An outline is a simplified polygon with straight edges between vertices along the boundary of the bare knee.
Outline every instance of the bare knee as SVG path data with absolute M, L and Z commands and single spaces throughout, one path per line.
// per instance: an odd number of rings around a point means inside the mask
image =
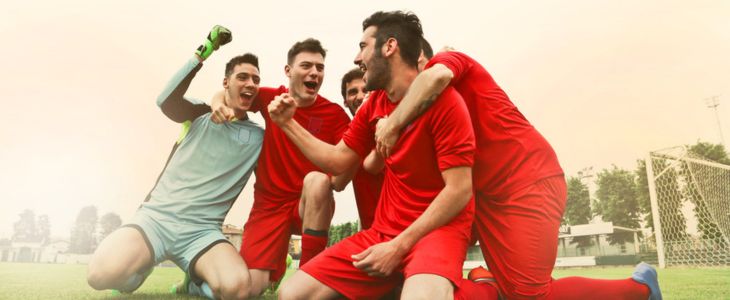
M 87 283 L 93 288 L 97 290 L 102 290 L 116 287 L 116 285 L 120 279 L 125 274 L 120 274 L 121 269 L 116 271 L 114 267 L 107 264 L 92 261 L 88 266 L 87 273 Z
M 432 288 L 424 288 L 420 289 L 415 289 L 409 290 L 406 294 L 405 292 L 401 295 L 401 299 L 414 300 L 440 299 L 453 299 L 453 289 L 439 288 L 438 289 Z
M 219 281 L 208 283 L 211 289 L 216 296 L 226 300 L 229 299 L 246 299 L 251 296 L 256 296 L 251 294 L 251 278 L 246 271 L 235 276 L 227 276 Z
M 102 271 L 97 268 L 93 267 L 90 264 L 87 271 L 87 281 L 88 285 L 94 289 L 99 290 L 103 290 L 107 288 L 108 284 L 106 278 L 108 277 Z
M 307 174 L 303 180 L 303 193 L 312 193 L 316 194 L 329 193 L 331 190 L 331 184 L 329 176 L 323 173 L 315 171 L 312 171 Z
M 118 288 L 125 283 L 131 276 L 150 265 L 152 258 L 148 248 L 141 233 L 132 228 L 120 228 L 103 240 L 102 243 L 98 246 L 89 263 L 87 273 L 87 283 L 93 288 L 99 290 L 114 288 Z
M 401 295 L 401 299 L 417 300 L 426 299 L 453 299 L 453 295 L 454 291 L 453 286 L 449 280 L 439 276 L 420 274 L 408 278 L 404 284 L 403 290 Z
M 302 196 L 305 212 L 307 214 L 313 213 L 317 215 L 327 215 L 333 213 L 333 202 L 334 200 L 329 177 L 325 174 L 314 171 L 307 174 L 304 179 L 304 186 L 302 192 Z

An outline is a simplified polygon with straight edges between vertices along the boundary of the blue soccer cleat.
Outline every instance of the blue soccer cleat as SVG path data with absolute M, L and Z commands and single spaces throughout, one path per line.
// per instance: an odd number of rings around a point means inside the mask
M 662 300 L 662 295 L 659 287 L 658 280 L 658 276 L 655 268 L 648 264 L 643 262 L 637 265 L 632 275 L 632 279 L 649 287 L 650 291 L 649 300 Z

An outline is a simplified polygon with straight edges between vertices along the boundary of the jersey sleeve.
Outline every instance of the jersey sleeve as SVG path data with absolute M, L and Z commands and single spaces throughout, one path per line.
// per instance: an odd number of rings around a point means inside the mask
M 433 136 L 436 152 L 439 170 L 443 171 L 450 168 L 461 166 L 472 166 L 474 162 L 475 144 L 473 129 L 468 111 L 459 93 L 451 87 L 447 87 L 441 95 L 439 99 L 431 110 L 431 132 Z
M 358 154 L 361 159 L 365 158 L 375 146 L 374 133 L 374 127 L 370 123 L 376 102 L 372 94 L 370 100 L 366 101 L 357 112 L 355 116 L 344 133 L 343 134 L 342 140 L 347 146 Z
M 202 101 L 185 97 L 184 95 L 196 74 L 203 66 L 197 58 L 191 58 L 183 67 L 176 72 L 157 99 L 157 104 L 165 115 L 173 121 L 181 123 L 187 121 L 191 121 L 202 115 L 211 111 L 210 107 Z
M 336 141 L 340 141 L 343 137 L 344 134 L 347 130 L 351 121 L 349 117 L 339 105 L 334 104 L 337 109 L 335 111 L 335 139 Z
M 282 93 L 280 90 L 282 88 L 260 87 L 257 96 L 253 102 L 251 107 L 248 111 L 257 112 L 262 112 L 267 110 L 267 107 L 270 102 L 273 101 L 274 97 Z
M 451 81 L 453 83 L 461 80 L 461 77 L 465 74 L 468 69 L 472 67 L 473 61 L 464 54 L 460 52 L 454 51 L 448 51 L 444 52 L 440 52 L 431 58 L 425 67 L 427 69 L 431 67 L 436 64 L 441 64 L 450 69 L 454 76 Z

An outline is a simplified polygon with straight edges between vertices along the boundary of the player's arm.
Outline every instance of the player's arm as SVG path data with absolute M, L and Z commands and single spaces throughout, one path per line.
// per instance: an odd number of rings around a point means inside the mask
M 202 67 L 202 62 L 215 50 L 219 47 L 231 41 L 231 34 L 229 30 L 216 24 L 209 33 L 204 44 L 199 47 L 194 55 L 174 76 L 157 99 L 157 104 L 166 116 L 177 122 L 183 122 L 194 119 L 210 111 L 210 107 L 199 101 L 195 101 L 191 99 L 186 99 L 184 96 L 193 78 Z
M 331 185 L 334 190 L 340 193 L 354 177 L 357 173 L 361 166 L 358 164 L 353 164 L 347 171 L 342 174 L 337 176 L 333 176 L 331 179 Z M 348 121 L 343 123 L 339 126 L 334 126 L 342 131 L 345 131 L 348 126 L 349 122 L 349 118 L 343 117 Z M 336 135 L 341 137 L 344 133 L 336 132 Z
M 336 176 L 331 176 L 331 185 L 333 189 L 338 192 L 341 192 L 353 178 L 359 168 L 360 167 L 356 164 L 351 166 L 348 170 L 341 174 Z
M 364 251 L 353 256 L 354 266 L 373 276 L 389 276 L 400 264 L 403 258 L 420 239 L 435 229 L 448 223 L 466 207 L 472 195 L 471 166 L 460 166 L 441 171 L 445 186 L 425 211 L 410 226 L 391 241 L 372 246 Z
M 337 176 L 351 170 L 352 166 L 359 164 L 361 158 L 356 152 L 348 147 L 342 140 L 336 145 L 332 145 L 320 140 L 315 137 L 292 118 L 296 110 L 296 105 L 293 98 L 289 94 L 285 93 L 275 97 L 268 107 L 268 111 L 272 121 L 281 128 L 287 136 L 300 150 L 310 161 L 325 172 Z
M 433 66 L 418 74 L 412 83 L 406 94 L 397 107 L 385 121 L 382 126 L 378 126 L 375 134 L 376 140 L 376 150 L 384 157 L 388 157 L 398 138 L 400 130 L 406 126 L 429 108 L 442 92 L 448 85 L 454 76 L 453 72 L 447 67 L 442 64 L 434 64 Z
M 363 168 L 369 173 L 374 175 L 380 173 L 383 169 L 385 165 L 385 161 L 383 157 L 379 155 L 377 151 L 373 150 L 368 155 L 363 161 Z
M 402 247 L 409 250 L 419 240 L 431 231 L 448 223 L 465 208 L 472 196 L 472 168 L 468 166 L 459 166 L 442 171 L 442 177 L 445 183 L 445 186 L 421 216 L 420 216 L 405 230 L 394 239 Z

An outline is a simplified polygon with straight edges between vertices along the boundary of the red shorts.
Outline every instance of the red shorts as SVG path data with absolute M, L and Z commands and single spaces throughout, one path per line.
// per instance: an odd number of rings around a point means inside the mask
M 283 276 L 286 270 L 286 258 L 288 251 L 291 234 L 301 234 L 302 222 L 298 209 L 300 200 L 298 198 L 283 202 L 279 201 L 274 202 L 264 201 L 260 198 L 255 200 L 248 219 L 244 227 L 240 252 L 249 269 L 271 270 L 270 277 L 270 282 L 276 282 Z
M 384 235 L 372 229 L 362 231 L 325 250 L 300 269 L 349 299 L 377 299 L 386 294 L 395 287 L 403 283 L 404 279 L 417 274 L 433 274 L 446 278 L 457 286 L 463 276 L 462 272 L 463 262 L 465 258 L 469 237 L 451 230 L 439 228 L 424 236 L 411 250 L 405 257 L 400 267 L 390 277 L 372 277 L 353 266 L 351 255 L 359 253 L 371 246 L 380 243 L 389 241 L 394 237 Z
M 535 299 L 549 294 L 552 280 L 551 276 L 557 253 L 558 232 L 567 197 L 566 182 L 562 175 L 542 179 L 524 188 L 505 199 L 482 198 L 477 194 L 474 224 L 483 254 L 490 270 L 494 275 L 502 294 L 508 299 Z

